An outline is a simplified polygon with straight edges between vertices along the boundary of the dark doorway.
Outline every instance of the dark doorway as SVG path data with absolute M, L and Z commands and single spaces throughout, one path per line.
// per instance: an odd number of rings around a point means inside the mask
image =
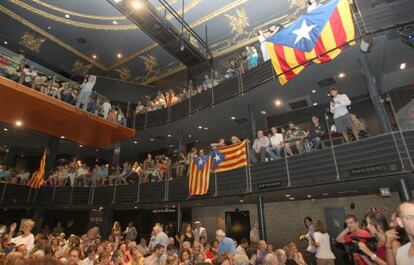
M 345 214 L 345 210 L 341 207 L 336 208 L 324 208 L 325 218 L 325 223 L 332 242 L 331 247 L 336 257 L 335 265 L 336 264 L 340 265 L 345 264 L 350 264 L 349 261 L 348 254 L 344 251 L 343 247 L 335 242 L 336 237 L 344 230 Z
M 239 242 L 244 238 L 249 239 L 250 227 L 250 218 L 249 211 L 239 211 L 237 210 L 233 212 L 227 212 L 225 213 L 226 223 L 226 232 L 227 236 Z

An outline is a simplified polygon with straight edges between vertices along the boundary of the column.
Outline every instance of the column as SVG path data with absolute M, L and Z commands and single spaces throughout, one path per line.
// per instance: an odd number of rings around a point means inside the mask
M 253 104 L 249 104 L 248 107 L 249 118 L 250 130 L 250 138 L 252 142 L 253 142 L 256 136 L 257 129 L 256 128 L 256 122 L 254 110 L 254 106 Z
M 408 183 L 405 178 L 402 178 L 398 180 L 398 191 L 401 202 L 409 201 L 412 200 L 413 197 L 412 196 L 411 190 Z
M 182 216 L 182 212 L 181 205 L 179 202 L 176 207 L 177 220 L 176 231 L 179 232 L 181 231 Z
M 266 231 L 265 217 L 264 208 L 264 203 L 262 195 L 257 198 L 257 211 L 259 226 L 259 235 L 261 240 L 267 240 Z
M 112 164 L 116 166 L 117 170 L 118 170 L 119 166 L 120 158 L 121 147 L 120 144 L 116 144 L 114 150 L 112 162 Z M 120 172 L 116 172 L 118 173 Z
M 366 55 L 362 55 L 359 59 L 361 67 L 362 73 L 364 77 L 372 102 L 382 130 L 385 134 L 391 132 L 391 126 L 390 126 L 380 93 L 380 92 L 375 80 L 370 63 Z
M 40 233 L 41 231 L 44 220 L 44 216 L 45 210 L 43 207 L 37 206 L 36 208 L 35 206 L 32 216 L 32 218 L 35 222 L 35 226 L 33 230 L 34 233 Z
M 45 178 L 49 178 L 48 177 L 55 165 L 56 161 L 57 150 L 59 142 L 59 139 L 57 138 L 50 138 L 48 142 L 47 149 L 46 157 L 45 170 Z

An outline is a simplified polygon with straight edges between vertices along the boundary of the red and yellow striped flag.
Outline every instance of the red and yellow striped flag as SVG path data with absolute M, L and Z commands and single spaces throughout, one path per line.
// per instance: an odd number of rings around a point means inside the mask
M 31 188 L 33 188 L 37 189 L 41 187 L 43 183 L 44 179 L 45 172 L 46 156 L 46 149 L 43 153 L 38 170 L 33 174 L 28 184 Z
M 203 195 L 207 193 L 209 188 L 210 177 L 211 159 L 210 155 L 199 157 L 193 157 L 190 162 L 189 169 L 190 170 L 189 175 L 189 196 L 198 195 Z
M 309 64 L 306 63 L 316 57 L 318 58 L 312 61 L 318 63 L 325 63 L 332 60 L 344 50 L 345 46 L 340 46 L 355 39 L 355 31 L 350 8 L 348 0 L 331 0 L 331 1 L 306 14 L 299 18 L 288 27 L 273 35 L 268 38 L 265 43 L 275 71 L 278 76 L 280 84 L 283 85 L 295 77 Z M 350 45 L 355 44 L 351 42 Z
M 242 143 L 235 144 L 228 146 L 220 147 L 213 151 L 211 156 L 212 162 L 212 167 L 216 173 L 218 172 L 222 172 L 231 170 L 245 166 L 247 166 L 248 161 L 246 145 L 246 141 L 240 142 Z

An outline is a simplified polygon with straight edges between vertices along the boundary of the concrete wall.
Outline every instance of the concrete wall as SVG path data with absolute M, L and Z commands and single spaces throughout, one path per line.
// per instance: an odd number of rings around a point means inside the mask
M 314 202 L 310 200 L 302 201 L 292 201 L 265 203 L 265 220 L 266 224 L 268 241 L 273 243 L 278 248 L 292 241 L 297 242 L 299 235 L 303 234 L 305 230 L 303 223 L 304 216 L 311 216 L 314 220 L 320 219 L 325 223 L 324 210 L 325 207 L 343 207 L 345 210 L 345 214 L 351 214 L 355 215 L 360 219 L 373 207 L 383 207 L 387 209 L 386 213 L 387 219 L 399 203 L 399 199 L 398 194 L 394 193 L 390 198 L 382 198 L 376 195 L 371 195 L 323 199 L 319 199 Z M 205 228 L 207 228 L 209 240 L 213 240 L 215 231 L 218 227 L 225 228 L 225 211 L 234 211 L 236 207 L 241 211 L 250 211 L 250 216 L 251 226 L 257 219 L 257 211 L 256 204 L 237 204 L 233 205 L 212 207 L 196 207 L 192 209 L 192 214 L 193 220 L 200 220 Z M 350 209 L 351 203 L 355 203 L 355 209 Z M 301 243 L 299 247 L 303 248 L 306 243 Z

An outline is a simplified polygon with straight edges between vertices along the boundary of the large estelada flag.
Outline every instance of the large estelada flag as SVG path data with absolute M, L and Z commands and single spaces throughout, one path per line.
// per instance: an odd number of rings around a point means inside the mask
M 193 157 L 190 162 L 189 171 L 190 169 L 189 176 L 189 196 L 199 195 L 203 195 L 207 193 L 209 188 L 211 164 L 211 156 L 209 155 L 198 157 Z
M 245 141 L 237 144 L 223 147 L 220 147 L 213 151 L 211 155 L 212 163 L 212 169 L 216 172 L 222 172 L 232 170 L 240 167 L 247 166 L 248 161 L 246 145 Z
M 350 8 L 348 0 L 331 0 L 331 1 L 303 15 L 285 29 L 269 37 L 265 43 L 275 71 L 278 76 L 279 82 L 283 85 L 296 76 L 307 66 L 307 62 L 317 57 L 313 62 L 318 63 L 324 63 L 332 60 L 341 53 L 345 46 L 344 44 L 355 39 L 355 31 Z M 333 49 L 334 50 L 326 54 L 325 53 Z
M 44 179 L 45 172 L 46 156 L 46 149 L 43 153 L 38 170 L 33 174 L 28 184 L 31 188 L 33 188 L 37 189 L 41 187 L 43 183 Z

